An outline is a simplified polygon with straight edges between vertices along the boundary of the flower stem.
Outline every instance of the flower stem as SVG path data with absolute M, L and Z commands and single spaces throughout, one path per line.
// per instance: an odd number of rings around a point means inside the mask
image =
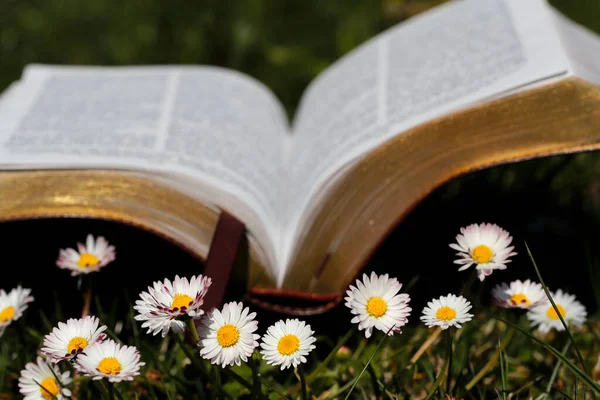
M 461 296 L 465 296 L 469 291 L 471 287 L 475 281 L 477 277 L 477 271 L 476 267 L 475 267 L 472 274 L 471 275 L 468 280 L 463 287 L 460 293 Z
M 113 385 L 107 381 L 104 381 L 106 388 L 107 392 L 108 400 L 114 400 Z
M 302 398 L 304 400 L 308 400 L 307 388 L 307 384 L 304 370 L 301 364 L 299 364 L 297 369 L 300 379 Z
M 200 340 L 195 324 L 193 319 L 189 319 L 186 321 L 186 325 L 191 334 L 194 341 L 196 345 L 200 342 Z
M 450 394 L 450 389 L 452 373 L 452 367 L 453 349 L 452 347 L 453 343 L 453 334 L 452 327 L 449 327 L 446 333 L 448 366 L 447 371 L 446 392 Z
M 251 383 L 231 369 L 230 367 L 226 367 L 228 368 L 223 368 L 223 370 L 228 376 L 232 378 L 244 387 L 252 392 L 253 388 L 253 387 L 252 383 Z M 261 390 L 258 394 L 257 392 L 257 397 L 261 399 L 268 399 L 268 397 L 262 393 L 262 391 Z
M 86 318 L 89 314 L 90 309 L 91 305 L 92 293 L 92 281 L 91 277 L 82 277 L 83 281 L 84 281 L 83 286 L 85 286 L 82 294 L 83 298 L 83 305 L 81 315 L 81 319 Z
M 249 362 L 252 372 L 253 381 L 252 382 L 252 398 L 259 398 L 259 395 L 262 395 L 262 388 L 258 362 L 254 357 L 254 352 L 250 357 Z

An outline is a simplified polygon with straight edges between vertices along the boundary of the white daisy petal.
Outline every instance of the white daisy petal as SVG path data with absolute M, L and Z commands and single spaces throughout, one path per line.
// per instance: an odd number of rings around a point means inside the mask
M 32 289 L 25 289 L 20 286 L 14 289 L 7 293 L 2 289 L 0 289 L 0 337 L 6 328 L 14 321 L 18 320 L 23 315 L 24 311 L 28 308 L 28 304 L 34 300 L 34 297 L 30 295 Z
M 134 307 L 137 313 L 135 319 L 139 321 L 146 321 L 142 324 L 142 328 L 148 328 L 148 333 L 155 335 L 161 332 L 162 338 L 171 330 L 178 332 L 183 332 L 185 325 L 181 320 L 189 318 L 197 319 L 205 313 L 201 308 L 204 302 L 204 298 L 212 282 L 211 278 L 201 275 L 194 276 L 189 280 L 176 276 L 172 283 L 168 278 L 163 281 L 154 282 L 152 287 L 148 287 L 148 292 L 142 292 Z
M 98 271 L 113 261 L 116 257 L 115 247 L 109 244 L 103 237 L 98 237 L 96 241 L 90 233 L 86 239 L 86 245 L 79 243 L 77 245 L 77 250 L 70 248 L 60 250 L 56 265 L 60 268 L 70 270 L 72 276 L 83 274 L 87 274 Z
M 408 294 L 398 294 L 402 286 L 395 278 L 391 278 L 386 274 L 379 277 L 373 272 L 369 278 L 365 273 L 363 276 L 363 282 L 359 280 L 356 281 L 356 287 L 351 285 L 346 293 L 345 304 L 355 316 L 351 321 L 353 323 L 358 323 L 359 330 L 365 330 L 365 335 L 368 339 L 371 336 L 373 328 L 387 332 L 391 335 L 394 333 L 400 333 L 403 326 L 408 322 L 407 318 L 410 314 L 411 309 L 408 305 L 410 298 Z
M 492 293 L 493 302 L 498 306 L 506 308 L 515 308 L 530 309 L 541 304 L 544 304 L 548 302 L 546 295 L 541 284 L 527 280 L 523 282 L 517 280 L 510 283 L 510 285 L 503 283 L 494 287 Z
M 47 356 L 53 362 L 73 359 L 85 350 L 89 346 L 102 341 L 106 338 L 106 334 L 102 333 L 108 328 L 104 325 L 99 327 L 99 319 L 93 316 L 88 316 L 82 319 L 70 319 L 65 323 L 59 323 L 58 326 L 53 328 L 52 332 L 45 336 L 41 352 Z
M 474 315 L 468 313 L 472 306 L 464 297 L 448 294 L 447 296 L 443 296 L 428 303 L 427 307 L 424 307 L 423 314 L 420 318 L 426 326 L 431 327 L 439 326 L 442 330 L 453 326 L 457 328 L 461 328 L 461 324 L 470 321 Z
M 261 348 L 261 353 L 266 363 L 275 366 L 280 365 L 282 370 L 291 367 L 296 367 L 300 364 L 306 362 L 305 356 L 316 347 L 313 344 L 316 340 L 313 335 L 314 333 L 306 323 L 297 319 L 288 319 L 285 321 L 279 321 L 269 328 L 262 339 Z
M 258 345 L 259 335 L 253 333 L 258 329 L 258 322 L 254 320 L 256 313 L 249 313 L 249 308 L 244 308 L 242 303 L 231 302 L 224 305 L 222 310 L 213 309 L 203 317 L 199 331 L 200 342 L 197 344 L 201 347 L 200 354 L 203 358 L 210 360 L 212 364 L 220 365 L 224 368 L 228 365 L 240 365 L 242 361 L 246 362 Z
M 24 400 L 48 400 L 52 399 L 61 400 L 65 399 L 65 396 L 70 396 L 71 391 L 63 387 L 71 382 L 70 372 L 61 373 L 57 366 L 46 363 L 43 358 L 38 357 L 36 363 L 32 362 L 26 364 L 25 369 L 21 371 L 21 375 L 18 384 L 20 393 L 24 396 Z
M 561 315 L 570 329 L 572 326 L 579 327 L 586 321 L 587 313 L 586 308 L 580 302 L 576 300 L 575 296 L 564 292 L 560 289 L 551 295 Z M 527 313 L 527 317 L 530 321 L 532 327 L 537 326 L 540 333 L 547 333 L 551 330 L 563 331 L 564 327 L 558 315 L 550 302 L 545 302 L 530 309 Z
M 140 374 L 140 367 L 146 364 L 140 361 L 140 355 L 136 347 L 130 346 L 123 346 L 110 339 L 103 342 L 96 343 L 87 347 L 85 353 L 78 356 L 75 364 L 75 368 L 84 375 L 90 377 L 94 380 L 106 378 L 110 382 L 132 381 L 133 377 Z
M 506 269 L 506 263 L 510 262 L 509 257 L 516 255 L 513 251 L 514 247 L 510 246 L 512 238 L 507 231 L 494 224 L 484 223 L 480 224 L 472 224 L 466 227 L 460 229 L 461 233 L 455 237 L 457 244 L 450 244 L 451 248 L 457 251 L 457 255 L 458 259 L 453 262 L 456 264 L 464 264 L 459 269 L 460 272 L 467 269 L 475 263 L 478 276 L 481 282 L 496 269 L 501 270 Z

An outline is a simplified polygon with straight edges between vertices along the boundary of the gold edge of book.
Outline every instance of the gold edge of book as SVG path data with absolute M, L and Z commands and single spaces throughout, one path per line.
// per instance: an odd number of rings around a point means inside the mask
M 600 148 L 600 88 L 578 78 L 567 78 L 560 81 L 456 112 L 421 125 L 403 133 L 370 153 L 347 172 L 332 188 L 325 201 L 311 215 L 310 224 L 304 232 L 283 287 L 318 292 L 341 292 L 350 284 L 379 245 L 400 221 L 418 202 L 435 189 L 453 178 L 471 171 L 494 165 L 556 154 L 582 151 Z
M 7 221 L 24 219 L 78 217 L 105 219 L 124 223 L 150 231 L 178 245 L 201 260 L 205 261 L 215 231 L 219 215 L 218 210 L 166 186 L 131 171 L 111 170 L 10 170 L 0 171 L 0 221 Z M 249 282 L 259 282 L 265 286 L 273 284 L 260 265 L 258 254 L 257 243 L 253 243 L 250 251 L 251 267 Z

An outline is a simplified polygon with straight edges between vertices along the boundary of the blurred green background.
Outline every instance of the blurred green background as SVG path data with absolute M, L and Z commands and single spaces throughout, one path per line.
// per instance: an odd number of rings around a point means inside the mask
M 442 2 L 429 0 L 303 0 L 192 1 L 102 0 L 0 0 L 0 90 L 19 78 L 24 67 L 30 63 L 106 65 L 161 64 L 211 64 L 235 69 L 253 76 L 271 88 L 292 116 L 304 89 L 315 76 L 338 58 L 383 30 Z M 441 188 L 430 196 L 388 239 L 370 263 L 369 269 L 383 270 L 388 266 L 410 266 L 399 271 L 401 281 L 408 282 L 423 264 L 448 266 L 446 274 L 429 276 L 423 286 L 463 278 L 448 261 L 453 256 L 447 245 L 461 227 L 473 222 L 489 221 L 497 223 L 512 233 L 520 256 L 511 269 L 516 277 L 533 277 L 523 244 L 524 239 L 531 244 L 540 265 L 553 272 L 549 284 L 563 284 L 572 291 L 585 292 L 590 304 L 600 301 L 600 271 L 597 267 L 600 256 L 600 153 L 559 156 L 494 168 L 463 177 Z M 600 0 L 552 0 L 555 6 L 573 19 L 600 33 Z M 590 272 L 583 266 L 594 266 Z
M 290 114 L 294 111 L 303 90 L 317 74 L 341 56 L 388 27 L 443 2 L 428 0 L 328 0 L 275 0 L 146 1 L 142 0 L 36 0 L 32 1 L 0 0 L 0 91 L 19 77 L 25 65 L 35 62 L 42 63 L 99 65 L 162 64 L 207 64 L 224 66 L 245 72 L 262 81 L 276 93 Z M 598 0 L 554 0 L 554 4 L 570 16 L 600 33 L 600 6 Z

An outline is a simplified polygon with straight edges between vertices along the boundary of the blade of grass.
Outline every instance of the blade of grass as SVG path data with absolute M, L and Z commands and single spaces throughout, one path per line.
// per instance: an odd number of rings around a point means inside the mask
M 249 382 L 230 368 L 224 368 L 223 371 L 229 376 L 239 383 L 241 385 L 247 389 L 252 393 L 253 387 L 252 383 Z M 262 393 L 257 393 L 258 397 L 265 400 L 268 400 L 268 397 L 261 392 Z
M 426 340 L 417 351 L 411 358 L 408 365 L 407 365 L 406 369 L 409 369 L 413 367 L 422 355 L 442 332 L 441 328 L 437 327 Z
M 114 396 L 113 389 L 114 389 L 112 384 L 105 380 L 104 382 L 106 386 L 107 395 L 109 400 L 114 400 Z
M 502 391 L 502 399 L 505 400 L 507 399 L 507 370 L 502 348 L 501 345 L 500 341 L 498 341 L 498 349 L 500 364 L 501 375 Z
M 323 369 L 327 367 L 327 366 L 335 356 L 339 350 L 350 338 L 357 330 L 355 325 L 351 330 L 349 330 L 347 334 L 339 340 L 337 344 L 334 348 L 325 359 L 322 363 L 320 363 L 314 371 L 307 377 L 307 381 L 309 382 L 313 379 L 318 376 L 318 375 Z
M 469 381 L 465 387 L 466 390 L 469 391 L 484 377 L 495 367 L 499 357 L 499 353 L 495 352 L 490 359 L 480 371 Z M 502 350 L 504 350 L 510 341 L 515 332 L 514 328 L 511 327 L 507 333 L 501 345 Z
M 546 387 L 545 394 L 545 398 L 549 398 L 552 388 L 553 384 L 556 379 L 558 375 L 558 373 L 562 363 L 559 359 L 554 368 L 547 386 Z M 568 341 L 565 345 L 561 353 L 564 357 L 565 356 L 572 342 Z
M 369 365 L 367 370 L 371 378 L 371 380 L 375 396 L 377 399 L 381 398 L 381 389 L 378 384 L 378 380 L 375 372 L 371 363 Z
M 114 392 L 118 400 L 124 400 L 123 396 L 122 395 L 118 389 L 119 388 L 114 387 Z
M 556 305 L 543 279 L 531 252 L 526 242 L 525 241 L 525 246 L 527 250 L 529 256 L 533 264 L 534 268 L 547 297 L 551 303 L 553 308 L 560 320 L 563 326 L 566 331 L 571 342 L 575 350 L 580 363 L 582 366 L 584 372 L 589 376 L 590 374 L 584 362 L 583 358 L 565 321 L 562 315 Z
M 307 378 L 307 382 L 310 382 L 317 377 L 322 370 L 326 368 L 333 359 L 339 350 L 354 334 L 357 330 L 357 326 L 355 325 L 339 340 L 337 344 L 328 355 L 323 362 L 321 362 L 313 372 L 309 374 Z M 289 394 L 293 394 L 300 390 L 300 383 L 289 390 Z
M 574 399 L 573 398 L 562 391 L 558 389 L 556 389 L 558 393 L 560 393 L 563 397 L 564 398 L 568 400 L 576 400 Z
M 395 326 L 394 324 L 385 334 L 384 336 L 379 342 L 377 346 L 374 351 L 373 351 L 366 364 L 360 373 L 355 379 L 353 384 L 346 396 L 345 399 L 346 400 L 348 399 L 361 378 L 367 369 L 375 355 L 383 343 Z
M 277 390 L 264 380 L 261 377 L 261 383 L 269 390 L 274 393 L 278 395 L 282 398 L 287 400 L 291 400 L 292 399 L 288 396 L 283 394 Z
M 573 363 L 569 359 L 565 357 L 556 349 L 552 346 L 545 343 L 544 342 L 515 324 L 497 316 L 491 316 L 494 318 L 507 324 L 508 325 L 513 327 L 523 334 L 543 347 L 557 358 L 561 360 L 573 373 L 581 379 L 596 393 L 600 393 L 600 386 L 589 376 L 585 372 L 580 369 Z
M 57 397 L 52 393 L 44 386 L 43 386 L 38 382 L 34 379 L 32 379 L 34 383 L 36 383 L 40 388 L 44 392 L 49 395 L 52 396 L 52 399 L 57 399 Z
M 432 398 L 432 397 L 440 386 L 444 376 L 445 371 L 447 368 L 449 359 L 447 357 L 443 365 L 441 370 L 438 375 L 432 387 L 428 393 L 426 400 L 428 400 Z

